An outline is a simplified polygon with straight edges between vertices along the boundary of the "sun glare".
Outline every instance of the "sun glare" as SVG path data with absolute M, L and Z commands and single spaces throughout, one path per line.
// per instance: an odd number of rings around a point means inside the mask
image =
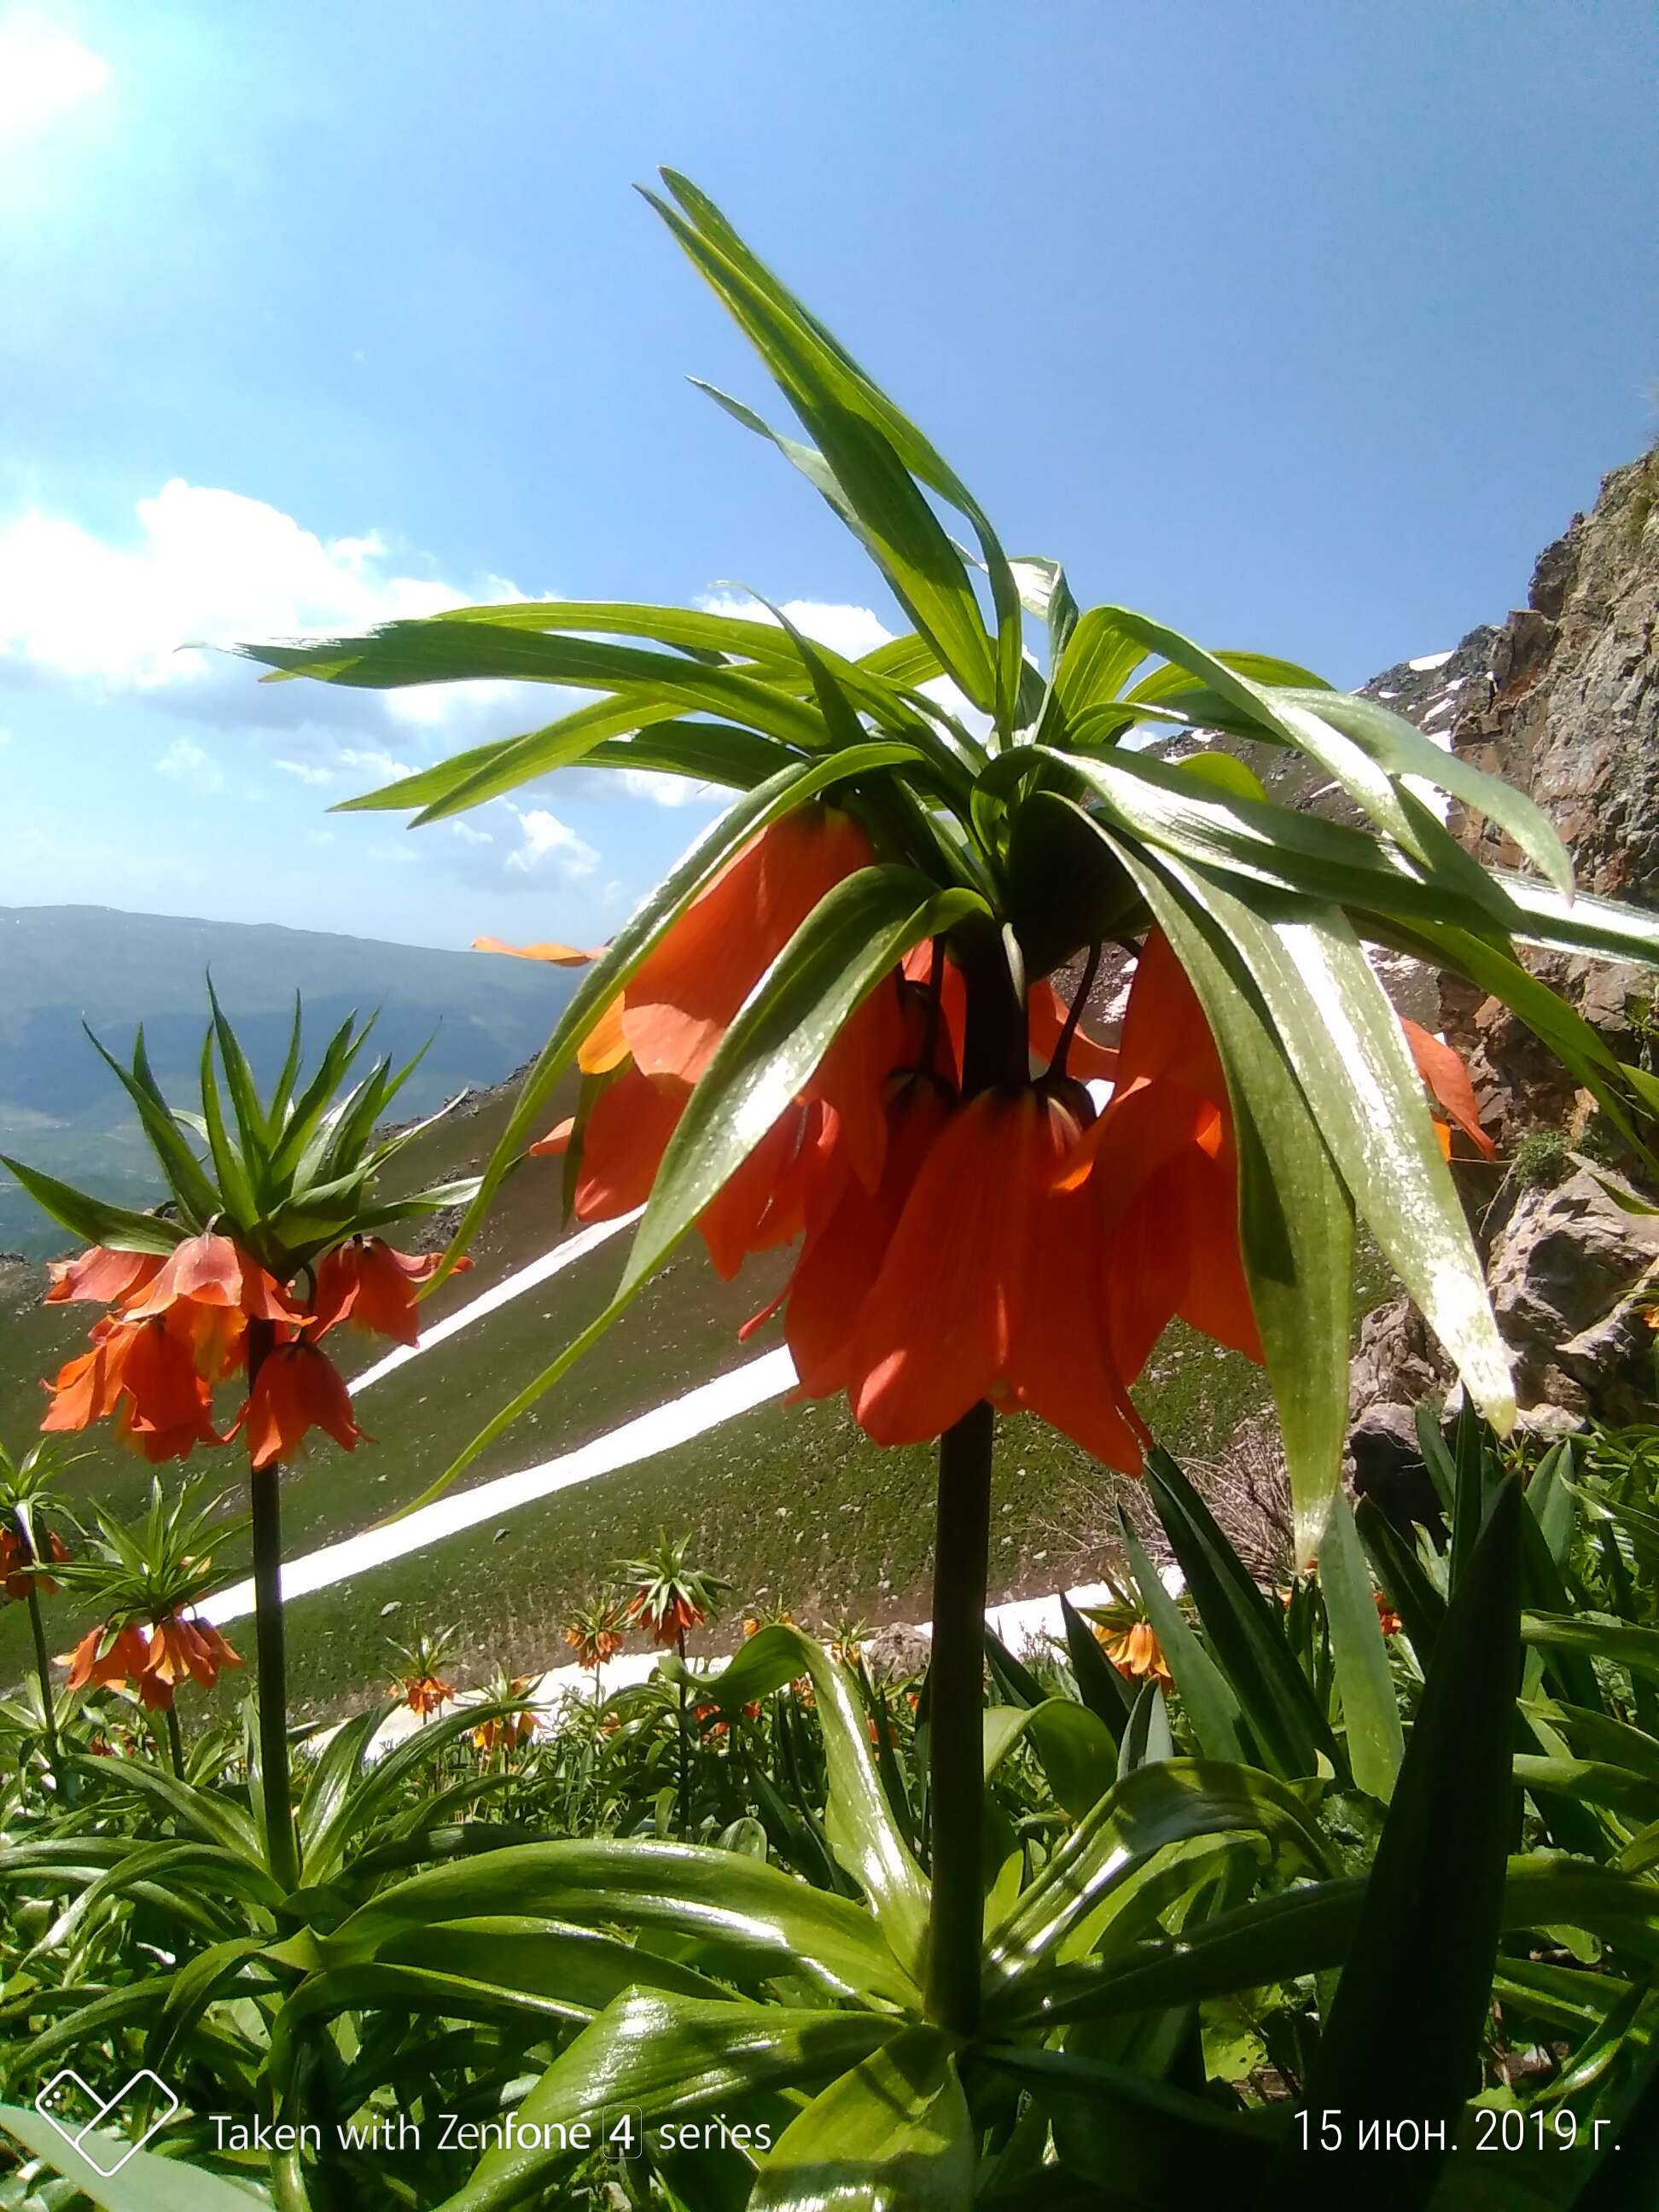
M 103 88 L 111 76 L 107 64 L 72 36 L 33 21 L 0 23 L 0 142 L 26 137 L 46 125 L 63 111 Z

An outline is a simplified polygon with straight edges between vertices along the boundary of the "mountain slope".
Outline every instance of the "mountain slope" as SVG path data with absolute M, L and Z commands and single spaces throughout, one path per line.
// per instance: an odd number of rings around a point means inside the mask
M 135 1133 L 124 1095 L 81 1030 L 83 1020 L 118 1057 L 130 1051 L 134 1025 L 142 1020 L 152 1063 L 168 1093 L 190 1104 L 206 1016 L 205 976 L 209 971 L 262 1079 L 271 1079 L 286 1048 L 295 991 L 305 1001 L 307 1039 L 315 1050 L 349 1012 L 379 1012 L 378 1047 L 404 1060 L 431 1041 L 422 1066 L 399 1099 L 399 1110 L 416 1117 L 465 1087 L 494 1085 L 539 1048 L 573 987 L 568 974 L 529 963 L 293 929 L 125 914 L 97 907 L 0 908 L 0 1149 L 112 1199 L 142 1204 L 157 1194 L 147 1149 Z M 0 1171 L 0 1248 L 36 1256 L 57 1249 L 62 1237 Z

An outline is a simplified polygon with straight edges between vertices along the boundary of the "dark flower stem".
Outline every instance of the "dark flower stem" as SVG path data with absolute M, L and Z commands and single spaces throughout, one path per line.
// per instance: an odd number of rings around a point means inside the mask
M 926 2002 L 928 2018 L 958 2035 L 972 2036 L 978 2027 L 984 1883 L 982 1863 L 984 1610 L 988 1594 L 991 1479 L 994 1442 L 994 1409 L 983 1401 L 969 1410 L 939 1440 L 935 1522 L 929 1748 L 932 1885 Z M 1024 1012 L 1000 945 L 991 945 L 966 963 L 967 1000 L 963 1097 L 1029 1077 Z
M 678 1686 L 679 1764 L 679 1823 L 682 1838 L 690 1840 L 691 1796 L 690 1755 L 689 1682 L 685 1671 L 687 1662 L 685 1632 L 682 1626 L 678 1632 L 678 1649 L 682 1669 Z
M 972 2035 L 978 2026 L 982 1914 L 982 1682 L 994 1415 L 990 1404 L 981 1401 L 939 1440 L 933 1607 L 933 1646 L 929 1708 L 930 1820 L 933 1842 L 927 2008 L 929 2018 L 957 2034 Z
M 26 1601 L 30 1620 L 48 1761 L 60 1802 L 69 1802 L 57 1726 L 55 1689 L 38 1593 L 33 1577 L 27 1586 Z M 22 1554 L 26 1559 L 34 1556 L 27 1531 L 21 1531 Z
M 287 1725 L 285 1645 L 281 1586 L 282 1549 L 278 1466 L 251 1470 L 258 1741 L 271 1875 L 285 1891 L 298 1887 L 299 1869 L 293 1823 Z M 250 1319 L 247 1330 L 249 1389 L 252 1394 L 260 1369 L 275 1344 L 275 1326 L 266 1320 Z
M 166 1709 L 166 1727 L 172 1766 L 175 1778 L 181 1781 L 185 1779 L 185 1748 L 178 1714 L 175 1706 L 168 1705 Z

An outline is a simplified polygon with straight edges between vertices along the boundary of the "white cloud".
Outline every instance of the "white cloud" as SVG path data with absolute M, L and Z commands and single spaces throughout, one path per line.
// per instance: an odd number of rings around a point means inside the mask
M 135 507 L 136 529 L 104 537 L 67 517 L 34 508 L 0 520 L 0 682 L 58 684 L 144 702 L 217 728 L 280 729 L 287 757 L 307 752 L 314 768 L 337 764 L 355 739 L 386 747 L 422 737 L 442 751 L 545 720 L 545 689 L 510 683 L 464 682 L 382 692 L 299 682 L 260 684 L 255 666 L 212 650 L 240 641 L 356 634 L 396 618 L 418 617 L 470 604 L 522 600 L 512 582 L 486 574 L 465 590 L 433 574 L 404 573 L 377 532 L 325 539 L 268 502 L 174 477 Z
M 94 681 L 113 690 L 151 690 L 200 683 L 214 666 L 195 647 L 230 644 L 241 640 L 353 632 L 398 617 L 422 615 L 466 603 L 466 595 L 436 580 L 387 573 L 383 543 L 376 534 L 325 541 L 265 501 L 174 478 L 137 506 L 137 542 L 113 544 L 65 518 L 30 509 L 0 526 L 0 651 L 47 676 Z
M 520 845 L 507 856 L 507 867 L 514 872 L 530 873 L 547 864 L 568 878 L 590 876 L 597 867 L 600 855 L 584 840 L 549 810 L 510 808 L 520 823 Z
M 272 764 L 308 787 L 321 788 L 348 782 L 368 787 L 402 780 L 417 772 L 411 765 L 383 750 L 345 745 L 331 746 L 328 759 L 297 759 L 278 757 Z
M 493 833 L 478 830 L 463 820 L 454 818 L 447 824 L 453 836 L 465 845 L 477 847 L 494 844 Z
M 100 90 L 109 81 L 110 70 L 104 60 L 68 33 L 33 15 L 19 15 L 0 27 L 0 142 L 30 137 L 63 111 Z
M 175 738 L 155 764 L 156 772 L 175 779 L 182 784 L 204 793 L 216 793 L 224 788 L 225 778 L 222 770 L 205 750 L 186 738 Z
M 604 771 L 602 790 L 620 790 L 630 797 L 642 798 L 664 807 L 677 808 L 690 805 L 726 805 L 731 799 L 730 790 L 665 772 L 627 769 L 614 772 Z
M 848 659 L 854 659 L 890 641 L 894 635 L 872 610 L 861 605 L 798 599 L 781 603 L 782 614 L 807 637 Z M 743 593 L 714 593 L 698 601 L 705 612 L 770 623 L 776 620 L 769 608 Z

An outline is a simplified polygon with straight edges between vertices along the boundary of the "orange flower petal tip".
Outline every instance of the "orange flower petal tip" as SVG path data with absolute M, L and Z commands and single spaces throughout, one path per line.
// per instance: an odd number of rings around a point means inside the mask
M 597 951 L 574 948 L 554 942 L 541 942 L 525 946 L 516 946 L 487 934 L 472 940 L 472 949 L 493 954 L 535 961 L 562 967 L 574 968 L 590 964 L 599 956 Z
M 528 1157 L 561 1156 L 568 1151 L 574 1128 L 574 1117 L 569 1117 L 558 1124 L 544 1138 L 532 1144 L 527 1149 Z

